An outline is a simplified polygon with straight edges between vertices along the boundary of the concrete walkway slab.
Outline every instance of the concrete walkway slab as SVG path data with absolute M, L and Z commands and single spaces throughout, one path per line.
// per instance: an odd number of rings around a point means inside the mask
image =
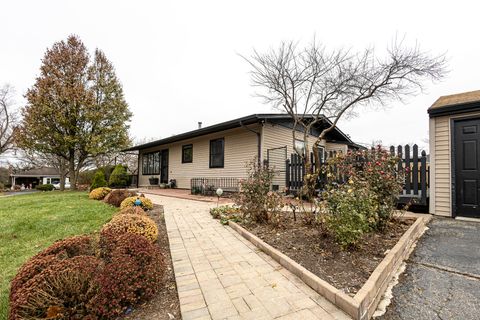
M 165 216 L 178 291 L 182 316 L 184 320 L 193 319 L 319 319 L 330 320 L 350 319 L 347 315 L 333 305 L 276 262 L 230 228 L 211 218 L 208 210 L 216 204 L 149 194 L 153 202 L 164 206 Z

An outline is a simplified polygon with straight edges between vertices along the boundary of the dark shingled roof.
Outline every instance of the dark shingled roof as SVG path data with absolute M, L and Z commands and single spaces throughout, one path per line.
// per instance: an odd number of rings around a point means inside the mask
M 429 116 L 436 116 L 452 114 L 464 112 L 480 110 L 480 90 L 473 91 L 460 93 L 450 95 L 442 96 L 436 100 L 428 110 Z
M 52 176 L 59 176 L 59 174 L 58 169 L 51 167 L 42 167 L 40 168 L 36 168 L 24 170 L 19 171 L 12 173 L 12 176 L 33 176 L 37 177 Z
M 121 151 L 127 151 L 140 150 L 161 145 L 201 136 L 221 131 L 235 128 L 264 121 L 273 120 L 287 120 L 292 118 L 287 114 L 253 114 L 248 116 L 220 123 L 206 127 L 187 132 L 144 144 L 131 147 Z M 354 146 L 354 142 L 336 126 L 335 131 L 342 136 L 348 144 Z M 305 115 L 304 118 L 313 118 L 313 115 Z M 328 119 L 324 118 L 327 123 L 331 123 Z

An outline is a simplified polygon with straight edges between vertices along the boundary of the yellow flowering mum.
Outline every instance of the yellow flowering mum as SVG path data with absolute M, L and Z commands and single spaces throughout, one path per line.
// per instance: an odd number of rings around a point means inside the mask
M 155 242 L 158 238 L 158 228 L 155 222 L 150 218 L 146 216 L 137 214 L 123 214 L 114 216 L 110 222 L 104 225 L 102 229 L 101 233 L 119 234 L 128 233 L 132 233 L 141 235 L 145 237 L 152 242 Z

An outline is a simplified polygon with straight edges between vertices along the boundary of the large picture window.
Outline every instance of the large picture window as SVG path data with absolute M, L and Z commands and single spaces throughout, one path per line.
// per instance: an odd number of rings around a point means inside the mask
M 142 159 L 142 174 L 145 175 L 156 175 L 160 174 L 160 153 L 158 152 L 151 152 L 153 153 L 149 153 L 143 154 Z
M 192 163 L 193 161 L 193 145 L 191 144 L 187 144 L 189 145 L 183 145 L 182 148 L 182 163 Z
M 209 162 L 210 168 L 223 168 L 224 166 L 224 138 L 219 138 L 221 139 L 210 140 L 210 160 Z

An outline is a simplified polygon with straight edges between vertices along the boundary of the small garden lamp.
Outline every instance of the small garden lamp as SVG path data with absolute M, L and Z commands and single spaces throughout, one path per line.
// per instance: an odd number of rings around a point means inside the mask
M 141 206 L 142 202 L 138 196 L 137 198 L 134 202 L 134 206 Z
M 223 192 L 224 191 L 220 188 L 219 187 L 216 191 L 217 197 L 217 208 L 218 206 L 220 197 L 222 196 Z

